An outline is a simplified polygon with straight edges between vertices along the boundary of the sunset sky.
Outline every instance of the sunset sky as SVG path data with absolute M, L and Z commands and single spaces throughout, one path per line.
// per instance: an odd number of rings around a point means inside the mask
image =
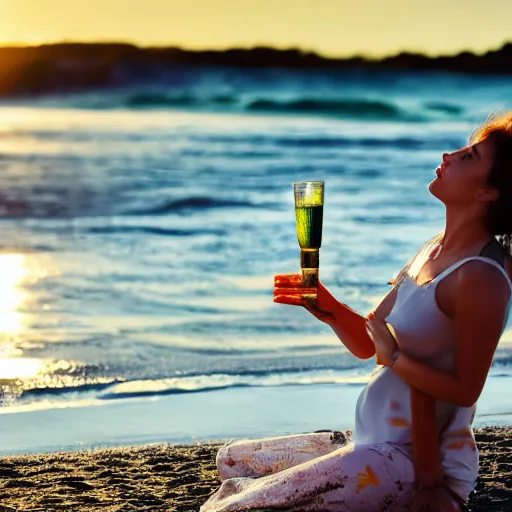
M 327 54 L 343 56 L 357 54 L 380 56 L 403 50 L 419 51 L 431 54 L 451 53 L 466 49 L 478 52 L 501 46 L 505 41 L 512 40 L 512 0 L 428 0 L 420 3 L 416 0 L 127 0 L 0 0 L 0 44 L 29 44 L 60 41 L 125 41 L 143 45 L 175 45 L 191 48 L 221 48 L 237 46 L 271 45 L 278 47 L 299 47 Z

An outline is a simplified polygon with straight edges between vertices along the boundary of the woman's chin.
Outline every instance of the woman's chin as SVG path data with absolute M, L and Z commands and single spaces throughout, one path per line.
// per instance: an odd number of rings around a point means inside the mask
M 438 191 L 439 178 L 435 178 L 432 182 L 429 183 L 428 188 L 428 189 L 431 194 L 439 199 L 440 199 Z

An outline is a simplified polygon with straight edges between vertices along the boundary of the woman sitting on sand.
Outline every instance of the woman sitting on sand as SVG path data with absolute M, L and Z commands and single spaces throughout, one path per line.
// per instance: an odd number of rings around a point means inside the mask
M 475 486 L 478 470 L 478 453 L 472 429 L 477 400 L 483 388 L 499 340 L 506 324 L 512 293 L 512 113 L 492 118 L 473 135 L 469 145 L 453 153 L 446 153 L 428 190 L 446 206 L 445 231 L 426 243 L 400 272 L 392 288 L 376 309 L 365 318 L 334 298 L 323 285 L 319 284 L 317 310 L 306 306 L 299 295 L 287 294 L 286 287 L 300 276 L 276 276 L 275 302 L 304 306 L 317 318 L 328 324 L 352 354 L 362 360 L 376 356 L 378 365 L 357 401 L 354 436 L 314 433 L 229 443 L 219 450 L 217 464 L 222 483 L 220 488 L 201 508 L 201 512 L 271 509 L 310 511 L 364 512 L 422 510 L 422 499 L 430 496 L 437 504 L 437 511 L 459 510 Z

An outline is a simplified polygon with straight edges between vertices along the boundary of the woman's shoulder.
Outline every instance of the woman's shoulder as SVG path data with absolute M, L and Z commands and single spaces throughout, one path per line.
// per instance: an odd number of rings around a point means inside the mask
M 498 242 L 500 244 L 502 253 L 503 255 L 500 261 L 500 263 L 503 268 L 511 281 L 512 281 L 512 254 L 510 249 Z
M 507 246 L 503 245 L 501 241 L 495 238 L 492 243 L 487 244 L 481 252 L 479 256 L 482 256 L 488 259 L 494 260 L 494 265 L 490 265 L 485 262 L 480 262 L 480 265 L 476 262 L 469 266 L 476 272 L 479 267 L 481 272 L 485 273 L 487 272 L 490 276 L 494 275 L 496 279 L 501 279 L 504 272 L 512 282 L 512 255 Z M 493 271 L 491 267 L 495 267 L 498 269 Z
M 466 261 L 457 270 L 457 276 L 458 286 L 462 291 L 478 290 L 478 294 L 484 301 L 483 297 L 497 299 L 501 296 L 508 301 L 512 292 L 512 271 L 510 267 L 511 262 L 505 262 L 505 269 L 502 265 L 496 264 L 490 264 L 490 262 L 479 259 L 473 259 Z M 504 271 L 510 279 L 508 280 L 504 279 Z

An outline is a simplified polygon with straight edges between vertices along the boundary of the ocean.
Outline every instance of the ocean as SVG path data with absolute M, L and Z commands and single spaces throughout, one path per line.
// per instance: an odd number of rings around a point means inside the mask
M 315 424 L 284 421 L 283 404 L 308 392 L 314 404 L 325 390 L 332 404 L 349 396 L 350 407 L 329 414 L 350 427 L 354 401 L 375 365 L 375 360 L 361 361 L 351 356 L 329 328 L 302 309 L 272 303 L 273 275 L 299 271 L 299 259 L 291 182 L 317 179 L 325 182 L 323 243 L 320 253 L 320 278 L 334 296 L 366 315 L 390 289 L 387 283 L 426 240 L 444 229 L 444 206 L 427 191 L 443 153 L 465 145 L 471 132 L 493 111 L 512 109 L 511 78 L 433 73 L 348 71 L 244 70 L 221 68 L 184 70 L 170 83 L 133 85 L 124 89 L 7 100 L 0 107 L 0 384 L 3 392 L 0 413 L 1 453 L 30 452 L 70 447 L 197 438 L 191 426 L 201 424 L 201 436 L 227 437 L 217 418 L 236 403 L 254 413 L 262 403 L 281 397 L 270 417 L 260 417 L 261 433 L 252 420 L 235 434 L 289 432 Z M 487 381 L 495 391 L 512 377 L 512 323 L 509 319 Z M 157 433 L 143 426 L 126 435 L 114 412 L 123 407 L 125 419 L 151 405 L 153 418 L 171 403 L 177 406 L 171 415 L 168 409 Z M 504 421 L 512 412 L 512 402 L 504 393 L 494 392 L 480 398 L 490 423 Z M 100 419 L 105 433 L 87 437 L 83 417 Z M 55 436 L 45 442 L 39 439 L 43 424 Z M 172 425 L 193 412 L 195 416 L 184 426 Z M 75 436 L 63 443 L 63 431 L 71 429 Z M 209 412 L 197 418 L 198 408 Z

